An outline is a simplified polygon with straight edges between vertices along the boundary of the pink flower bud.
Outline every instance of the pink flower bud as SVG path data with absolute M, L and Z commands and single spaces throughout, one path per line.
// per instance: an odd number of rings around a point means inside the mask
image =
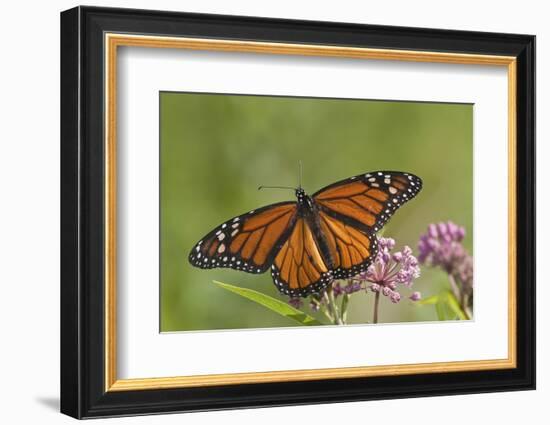
M 401 295 L 397 292 L 392 292 L 390 295 L 390 300 L 394 303 L 398 303 L 400 301 L 401 297 Z
M 421 293 L 417 291 L 416 291 L 412 293 L 409 298 L 413 301 L 417 301 L 421 299 Z

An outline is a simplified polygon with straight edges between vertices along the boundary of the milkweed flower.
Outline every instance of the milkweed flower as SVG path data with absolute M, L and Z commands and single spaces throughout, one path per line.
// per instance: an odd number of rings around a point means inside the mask
M 401 291 L 403 287 L 411 288 L 414 280 L 420 276 L 419 262 L 413 254 L 410 247 L 405 246 L 399 251 L 393 252 L 395 245 L 395 240 L 391 238 L 378 238 L 378 252 L 374 261 L 366 271 L 352 278 L 341 280 L 336 280 L 324 291 L 318 294 L 311 294 L 309 301 L 309 308 L 314 312 L 322 312 L 335 324 L 345 324 L 349 296 L 365 290 L 377 293 L 375 310 L 373 322 L 377 324 L 379 294 L 385 295 L 392 303 L 399 303 L 402 298 Z M 289 298 L 288 303 L 297 308 L 303 305 L 301 298 Z M 413 292 L 408 298 L 413 301 L 421 300 L 420 292 Z M 339 303 L 335 300 L 340 297 L 342 301 Z
M 451 221 L 429 224 L 426 234 L 421 235 L 418 245 L 420 263 L 425 264 L 429 266 L 442 268 L 447 274 L 453 291 L 456 297 L 467 316 L 471 317 L 470 307 L 472 303 L 473 285 L 473 258 L 467 251 L 462 243 L 466 233 L 464 227 L 459 226 Z
M 435 224 L 429 224 L 427 233 L 421 236 L 418 244 L 419 254 L 418 260 L 423 264 L 435 267 L 441 267 L 448 274 L 461 282 L 465 288 L 472 287 L 473 281 L 473 260 L 463 245 L 462 242 L 465 236 L 465 231 L 464 227 L 459 226 L 452 222 L 448 221 Z
M 448 221 L 435 224 L 430 224 L 426 233 L 421 236 L 418 245 L 420 263 L 443 268 L 449 274 L 458 274 L 458 269 L 468 255 L 462 244 L 465 235 L 465 231 L 464 227 L 459 226 L 452 222 Z
M 410 247 L 404 245 L 403 250 L 391 253 L 395 246 L 395 240 L 391 238 L 378 238 L 378 242 L 379 250 L 376 258 L 372 265 L 363 273 L 359 275 L 359 278 L 367 283 L 367 289 L 373 292 L 382 294 L 390 299 L 393 303 L 397 303 L 401 300 L 400 285 L 411 289 L 414 280 L 420 276 L 420 268 L 417 258 L 414 256 Z M 420 293 L 414 296 L 409 298 L 415 302 L 420 299 Z
M 336 281 L 333 285 L 333 292 L 335 297 L 346 294 L 349 295 L 358 292 L 362 289 L 362 284 L 361 280 L 353 278 L 354 279 L 349 279 L 345 281 Z

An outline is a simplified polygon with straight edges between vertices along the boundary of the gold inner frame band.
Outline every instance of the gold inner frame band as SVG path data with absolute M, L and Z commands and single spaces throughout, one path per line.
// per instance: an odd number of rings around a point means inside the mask
M 504 56 L 382 49 L 245 41 L 168 37 L 106 33 L 104 41 L 105 45 L 105 260 L 105 391 L 121 391 L 277 382 L 399 375 L 506 369 L 516 367 L 516 170 L 516 57 Z M 508 357 L 504 359 L 426 363 L 279 371 L 184 376 L 117 379 L 116 268 L 117 261 L 116 250 L 116 198 L 116 183 L 117 51 L 119 46 L 239 52 L 270 54 L 314 56 L 459 64 L 505 66 L 508 73 L 508 321 Z

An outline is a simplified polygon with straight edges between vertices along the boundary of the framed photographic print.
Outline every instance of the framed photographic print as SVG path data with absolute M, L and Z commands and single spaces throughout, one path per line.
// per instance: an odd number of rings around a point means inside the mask
M 78 7 L 61 13 L 61 190 L 62 194 L 61 369 L 61 412 L 79 418 L 529 389 L 535 387 L 534 36 L 86 7 Z

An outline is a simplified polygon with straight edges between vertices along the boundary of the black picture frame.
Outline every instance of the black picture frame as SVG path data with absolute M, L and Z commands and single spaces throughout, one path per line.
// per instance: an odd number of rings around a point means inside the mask
M 304 404 L 535 389 L 535 37 L 531 35 L 474 32 L 229 16 L 123 9 L 77 7 L 61 13 L 61 412 L 76 418 L 82 418 Z M 512 369 L 288 382 L 111 392 L 105 391 L 104 292 L 104 144 L 104 36 L 106 32 L 132 33 L 287 43 L 302 43 L 322 45 L 514 56 L 517 60 L 517 168 L 517 367 Z

